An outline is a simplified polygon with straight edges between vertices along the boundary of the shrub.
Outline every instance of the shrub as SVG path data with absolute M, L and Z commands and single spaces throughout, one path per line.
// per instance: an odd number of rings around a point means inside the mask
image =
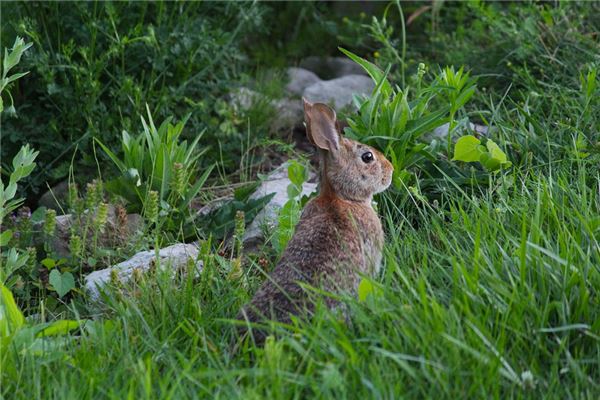
M 2 159 L 13 157 L 24 140 L 41 151 L 39 161 L 45 167 L 30 179 L 29 192 L 37 193 L 46 181 L 55 182 L 68 176 L 71 157 L 75 149 L 79 150 L 77 165 L 81 182 L 88 181 L 94 173 L 96 161 L 92 149 L 92 138 L 97 137 L 113 151 L 119 147 L 119 132 L 124 128 L 131 131 L 138 115 L 143 114 L 146 102 L 156 118 L 164 119 L 170 116 L 180 119 L 191 112 L 189 132 L 199 132 L 206 128 L 205 142 L 223 141 L 226 155 L 235 158 L 239 151 L 237 142 L 223 139 L 218 128 L 222 121 L 216 110 L 216 100 L 232 89 L 251 66 L 242 50 L 243 38 L 248 32 L 262 32 L 262 5 L 251 3 L 190 2 L 186 3 L 154 2 L 106 3 L 102 2 L 64 3 L 15 2 L 6 7 L 2 4 L 2 38 L 13 38 L 15 34 L 23 35 L 35 45 L 23 59 L 23 65 L 31 71 L 13 91 L 20 104 L 19 118 L 2 117 Z M 220 155 L 212 154 L 212 162 Z
M 177 231 L 186 217 L 189 216 L 188 209 L 191 201 L 196 197 L 206 181 L 213 167 L 205 168 L 200 177 L 196 177 L 200 158 L 209 148 L 198 150 L 198 143 L 202 137 L 203 131 L 188 145 L 187 140 L 181 140 L 183 129 L 188 119 L 187 117 L 176 124 L 171 124 L 171 118 L 167 118 L 157 129 L 148 108 L 148 122 L 142 117 L 143 132 L 134 137 L 124 130 L 122 134 L 122 142 L 123 158 L 121 159 L 99 140 L 98 143 L 118 168 L 121 176 L 108 182 L 106 188 L 112 195 L 123 197 L 128 203 L 130 211 L 141 212 L 146 205 L 148 197 L 154 197 L 152 211 L 145 209 L 146 214 L 152 214 L 151 220 L 157 221 L 158 216 L 164 217 L 163 228 L 169 231 Z

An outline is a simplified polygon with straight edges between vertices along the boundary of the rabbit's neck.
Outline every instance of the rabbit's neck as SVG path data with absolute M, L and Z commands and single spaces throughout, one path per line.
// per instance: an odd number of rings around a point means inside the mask
M 328 177 L 327 172 L 328 164 L 326 156 L 321 152 L 320 163 L 321 167 L 320 172 L 320 181 L 319 185 L 320 187 L 319 196 L 323 198 L 334 199 L 336 198 L 345 201 L 366 206 L 372 209 L 372 194 L 366 198 L 353 198 L 345 195 L 340 191 L 335 189 L 331 183 Z

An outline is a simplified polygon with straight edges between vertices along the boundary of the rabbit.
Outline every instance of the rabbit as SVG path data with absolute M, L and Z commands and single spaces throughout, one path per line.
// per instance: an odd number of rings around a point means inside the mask
M 335 111 L 325 104 L 308 102 L 303 97 L 306 130 L 309 141 L 318 149 L 320 160 L 320 190 L 318 196 L 308 202 L 302 212 L 294 233 L 274 270 L 258 290 L 249 304 L 243 307 L 237 316 L 238 320 L 254 323 L 271 319 L 283 323 L 290 323 L 292 316 L 310 312 L 314 307 L 305 288 L 307 285 L 333 293 L 342 291 L 356 293 L 360 279 L 360 274 L 375 275 L 380 267 L 384 237 L 381 222 L 371 205 L 373 195 L 387 189 L 391 183 L 393 167 L 382 153 L 364 144 L 343 137 Z M 263 331 L 254 329 L 252 333 L 257 344 L 262 343 L 266 337 Z M 325 302 L 331 308 L 336 306 L 336 302 L 328 297 Z M 246 325 L 239 330 L 242 335 L 247 335 Z

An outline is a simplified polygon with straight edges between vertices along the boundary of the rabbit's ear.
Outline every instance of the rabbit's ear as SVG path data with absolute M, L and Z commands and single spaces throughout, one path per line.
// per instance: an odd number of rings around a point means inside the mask
M 307 135 L 310 141 L 318 148 L 332 152 L 337 152 L 339 149 L 340 136 L 337 127 L 336 112 L 325 104 L 321 103 L 312 104 L 303 98 Z

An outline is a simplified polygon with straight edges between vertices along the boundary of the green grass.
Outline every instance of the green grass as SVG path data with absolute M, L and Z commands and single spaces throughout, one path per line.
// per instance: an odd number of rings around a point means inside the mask
M 82 295 L 61 307 L 52 306 L 49 296 L 29 318 L 33 323 L 69 318 L 86 322 L 64 339 L 48 340 L 46 349 L 0 348 L 0 353 L 18 351 L 13 362 L 0 365 L 0 399 L 168 398 L 293 398 L 517 398 L 596 399 L 600 397 L 600 142 L 599 88 L 590 86 L 589 71 L 598 71 L 598 61 L 570 46 L 549 44 L 537 33 L 525 32 L 539 42 L 521 41 L 524 30 L 506 30 L 523 14 L 486 10 L 487 4 L 442 9 L 449 15 L 490 11 L 489 17 L 505 18 L 488 30 L 481 26 L 471 27 L 472 38 L 445 45 L 468 62 L 478 42 L 506 36 L 506 43 L 520 42 L 538 67 L 544 63 L 542 55 L 561 49 L 545 71 L 529 68 L 514 57 L 512 68 L 495 62 L 493 68 L 516 86 L 483 85 L 474 98 L 478 110 L 469 111 L 469 117 L 489 123 L 491 137 L 506 151 L 513 168 L 487 175 L 487 183 L 457 186 L 446 171 L 437 171 L 435 184 L 412 188 L 397 202 L 380 202 L 387 237 L 382 274 L 375 280 L 380 289 L 364 303 L 348 296 L 349 321 L 320 306 L 311 321 L 300 320 L 289 326 L 272 326 L 273 336 L 262 348 L 247 343 L 234 353 L 235 331 L 234 317 L 260 284 L 259 264 L 250 256 L 244 266 L 247 275 L 241 280 L 230 279 L 230 260 L 217 255 L 217 249 L 205 243 L 201 252 L 205 267 L 199 278 L 178 277 L 174 280 L 162 273 L 150 275 L 127 291 L 113 286 L 101 306 L 86 303 Z M 547 17 L 545 6 L 528 5 L 535 27 L 556 40 L 566 28 L 568 41 L 593 46 L 587 23 L 576 24 L 571 18 L 581 7 L 561 6 L 549 9 L 556 28 L 538 24 L 540 15 Z M 468 172 L 470 167 L 454 163 L 441 164 Z M 484 72 L 471 64 L 473 76 Z M 274 254 L 268 243 L 262 254 Z M 237 183 L 237 176 L 223 176 Z
M 418 230 L 400 222 L 389 225 L 386 265 L 381 281 L 382 295 L 362 304 L 347 298 L 353 315 L 349 326 L 324 309 L 310 322 L 302 321 L 263 348 L 249 348 L 230 354 L 233 326 L 229 320 L 251 292 L 228 282 L 213 263 L 198 281 L 184 279 L 174 282 L 161 275 L 140 286 L 135 297 L 114 294 L 101 315 L 114 321 L 109 325 L 94 324 L 93 329 L 84 329 L 77 339 L 47 362 L 31 356 L 19 358 L 16 375 L 3 378 L 2 394 L 8 398 L 50 397 L 55 398 L 182 398 L 193 397 L 242 398 L 303 398 L 307 397 L 364 398 L 418 397 L 468 398 L 499 397 L 593 398 L 600 393 L 600 312 L 598 293 L 600 286 L 600 194 L 600 176 L 582 162 L 574 162 L 553 171 L 536 170 L 501 177 L 483 198 L 461 193 L 448 200 L 447 211 L 421 205 Z

